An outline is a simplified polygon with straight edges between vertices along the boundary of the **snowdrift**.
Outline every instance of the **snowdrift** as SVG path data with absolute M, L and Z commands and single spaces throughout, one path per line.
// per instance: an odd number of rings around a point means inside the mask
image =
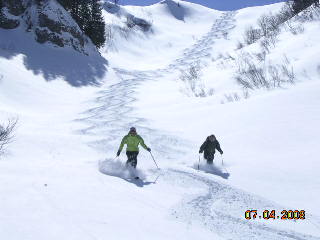
M 128 166 L 124 163 L 118 160 L 110 159 L 105 159 L 105 160 L 99 162 L 99 168 L 101 173 L 111 176 L 113 176 L 125 179 L 133 179 L 138 176 L 141 180 L 145 179 L 145 176 L 142 171 L 138 169 L 134 169 L 133 167 Z

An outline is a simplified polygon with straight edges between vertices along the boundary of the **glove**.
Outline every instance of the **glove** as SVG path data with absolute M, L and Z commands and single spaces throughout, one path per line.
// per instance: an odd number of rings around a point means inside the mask
M 223 152 L 223 151 L 221 151 L 220 153 L 222 156 Z
M 148 146 L 147 151 L 150 152 L 151 152 L 151 150 Z
M 117 156 L 118 157 L 120 155 L 121 151 L 119 150 L 118 149 Z

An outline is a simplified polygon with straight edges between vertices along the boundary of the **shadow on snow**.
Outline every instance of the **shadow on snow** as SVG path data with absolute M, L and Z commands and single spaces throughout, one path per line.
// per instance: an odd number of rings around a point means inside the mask
M 72 86 L 77 87 L 92 85 L 99 85 L 101 80 L 107 72 L 107 67 L 108 63 L 107 60 L 100 56 L 99 52 L 92 52 L 90 56 L 82 54 L 69 47 L 65 48 L 55 47 L 53 45 L 45 44 L 39 44 L 33 39 L 31 34 L 28 34 L 20 28 L 12 30 L 8 30 L 0 29 L 0 57 L 10 59 L 18 55 L 23 54 L 23 63 L 27 69 L 33 71 L 34 74 L 42 74 L 47 81 L 53 80 L 59 77 L 61 77 Z

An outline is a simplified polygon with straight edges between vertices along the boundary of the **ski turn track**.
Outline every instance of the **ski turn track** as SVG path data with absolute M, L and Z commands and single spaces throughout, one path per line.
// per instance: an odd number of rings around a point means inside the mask
M 123 69 L 113 68 L 122 81 L 98 92 L 98 96 L 94 101 L 97 106 L 85 112 L 86 117 L 81 119 L 89 126 L 82 130 L 83 134 L 105 136 L 98 141 L 90 143 L 91 146 L 105 152 L 113 153 L 118 146 L 122 133 L 126 132 L 131 126 L 137 127 L 139 133 L 146 138 L 146 142 L 150 144 L 153 151 L 163 158 L 176 159 L 182 156 L 185 150 L 182 146 L 189 147 L 190 143 L 171 134 L 149 127 L 147 119 L 136 117 L 133 105 L 137 100 L 135 96 L 137 88 L 143 83 L 164 77 L 168 74 L 187 68 L 191 62 L 208 60 L 211 56 L 209 51 L 213 49 L 215 40 L 227 37 L 229 31 L 235 27 L 235 17 L 236 12 L 225 12 L 220 18 L 215 21 L 210 31 L 193 45 L 183 51 L 182 55 L 166 68 L 147 71 L 130 71 Z M 197 222 L 201 224 L 207 229 L 216 233 L 225 239 L 267 239 L 320 240 L 320 238 L 291 231 L 281 230 L 275 227 L 261 223 L 254 223 L 244 219 L 244 212 L 248 209 L 286 209 L 272 202 L 255 195 L 233 188 L 212 178 L 193 172 L 174 169 L 165 169 L 163 173 L 164 178 L 169 184 L 185 182 L 207 189 L 204 195 L 188 196 L 177 206 L 172 211 L 172 216 L 181 219 L 190 224 Z
M 187 197 L 178 205 L 172 211 L 172 215 L 177 219 L 182 219 L 191 225 L 195 223 L 200 224 L 225 239 L 248 240 L 248 239 L 271 240 L 319 240 L 320 238 L 313 236 L 279 228 L 264 224 L 255 222 L 260 220 L 246 220 L 244 217 L 244 212 L 249 209 L 255 209 L 261 213 L 266 209 L 274 209 L 278 213 L 287 208 L 268 200 L 232 187 L 228 185 L 191 172 L 172 169 L 167 171 L 164 175 L 167 181 L 174 182 L 174 179 L 179 179 L 179 184 L 183 186 L 189 185 L 201 189 L 205 189 L 205 194 L 196 197 L 192 196 Z M 305 220 L 285 220 L 288 221 L 293 221 L 292 224 L 300 225 L 299 221 Z M 283 220 L 271 220 L 264 221 L 277 221 L 280 228 Z M 313 216 L 307 216 L 308 219 Z
M 143 83 L 164 77 L 168 74 L 187 68 L 191 62 L 207 60 L 212 56 L 207 52 L 213 48 L 215 40 L 225 37 L 231 29 L 235 28 L 234 21 L 235 12 L 225 12 L 220 18 L 216 20 L 209 32 L 189 48 L 185 49 L 181 57 L 176 60 L 166 68 L 146 71 L 130 71 L 123 69 L 113 68 L 121 80 L 120 82 L 98 92 L 98 97 L 93 101 L 99 106 L 88 110 L 84 113 L 87 117 L 79 120 L 86 122 L 89 127 L 82 130 L 82 134 L 102 134 L 107 137 L 91 144 L 92 146 L 102 150 L 109 149 L 114 149 L 117 147 L 120 135 L 132 126 L 137 128 L 142 136 L 150 136 L 150 139 L 145 138 L 150 144 L 154 151 L 170 159 L 173 153 L 183 154 L 185 149 L 181 149 L 181 144 L 188 148 L 189 144 L 187 141 L 173 136 L 169 133 L 150 128 L 146 119 L 136 117 L 132 106 L 137 100 L 135 96 L 137 88 Z

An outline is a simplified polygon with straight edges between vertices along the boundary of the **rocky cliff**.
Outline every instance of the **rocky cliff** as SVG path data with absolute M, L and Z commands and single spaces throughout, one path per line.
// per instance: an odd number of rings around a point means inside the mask
M 81 53 L 88 55 L 93 51 L 97 50 L 90 40 L 81 30 L 77 24 L 66 10 L 55 0 L 46 0 L 42 1 L 36 0 L 2 0 L 0 4 L 1 9 L 0 14 L 0 28 L 9 29 L 23 28 L 26 31 L 34 35 L 36 41 L 42 44 L 47 43 L 56 47 L 69 47 Z

